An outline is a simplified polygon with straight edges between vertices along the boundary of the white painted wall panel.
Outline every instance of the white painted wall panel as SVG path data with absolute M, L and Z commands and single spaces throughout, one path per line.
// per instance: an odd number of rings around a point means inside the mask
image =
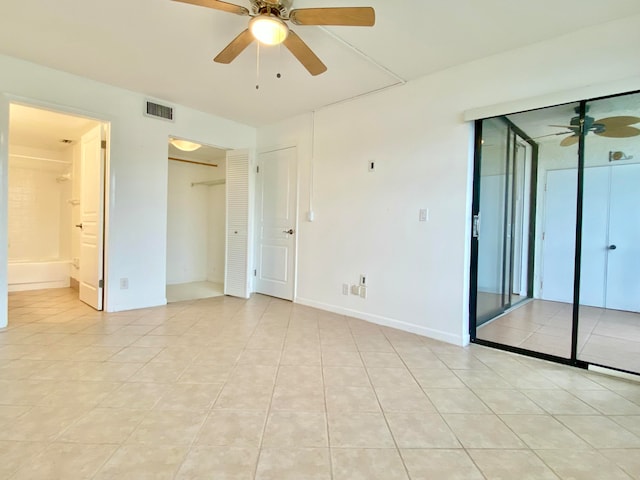
M 464 122 L 464 112 L 482 107 L 530 99 L 529 107 L 570 100 L 577 90 L 598 84 L 597 93 L 602 95 L 640 87 L 640 71 L 635 44 L 639 38 L 640 16 L 591 28 L 459 66 L 386 91 L 322 109 L 315 113 L 290 119 L 258 129 L 258 148 L 298 145 L 300 158 L 300 212 L 298 236 L 298 280 L 296 301 L 459 344 L 468 342 L 468 298 L 472 147 L 472 124 Z M 360 274 L 368 274 L 368 299 L 342 295 L 341 284 L 356 283 Z M 430 221 L 418 223 L 419 208 L 429 208 Z M 598 48 L 584 50 L 581 46 L 595 38 L 599 38 Z M 306 221 L 311 202 L 315 213 L 315 222 Z M 367 163 L 376 160 L 376 173 L 367 172 Z M 619 35 L 627 39 L 621 45 Z M 500 113 L 513 112 L 504 108 Z
M 0 56 L 0 90 L 4 95 L 4 103 L 0 109 L 0 188 L 6 183 L 6 162 L 4 146 L 8 130 L 5 115 L 6 102 L 11 98 L 72 113 L 79 113 L 111 122 L 110 145 L 109 196 L 107 234 L 106 308 L 111 311 L 148 307 L 165 303 L 167 217 L 167 140 L 170 135 L 196 140 L 206 144 L 229 148 L 252 148 L 255 144 L 255 128 L 174 104 L 176 122 L 170 122 L 143 116 L 143 109 L 146 96 L 6 56 Z M 4 319 L 6 308 L 5 266 L 0 266 L 0 326 Z M 6 231 L 3 226 L 6 219 L 6 214 L 0 214 L 0 258 L 6 258 Z M 119 286 L 119 278 L 129 278 L 129 288 L 123 291 Z M 6 200 L 6 187 L 0 189 L 0 195 Z

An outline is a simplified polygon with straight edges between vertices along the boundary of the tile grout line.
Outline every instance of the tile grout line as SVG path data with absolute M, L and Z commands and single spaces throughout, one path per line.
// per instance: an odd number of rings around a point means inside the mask
M 353 333 L 353 330 L 350 323 L 347 318 L 347 323 L 355 344 L 359 356 L 372 389 L 376 398 L 381 414 L 395 447 L 396 452 L 404 468 L 404 470 L 408 480 L 411 480 L 411 476 L 409 470 L 397 441 L 390 426 L 388 419 L 380 401 L 379 397 L 372 380 L 364 358 Z M 397 356 L 395 348 L 381 329 L 378 326 L 378 329 L 383 336 L 390 344 Z M 405 364 L 405 368 L 411 373 L 408 369 Z M 404 362 L 400 356 L 402 362 Z

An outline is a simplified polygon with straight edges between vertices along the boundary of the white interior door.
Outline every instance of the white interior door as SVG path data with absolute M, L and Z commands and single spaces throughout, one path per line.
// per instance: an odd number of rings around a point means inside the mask
M 80 275 L 79 296 L 80 300 L 98 310 L 103 310 L 103 261 L 104 239 L 104 183 L 105 151 L 102 147 L 103 126 L 98 126 L 93 129 L 83 136 L 81 140 L 81 200 L 80 204 L 81 212 Z
M 611 189 L 609 223 L 609 233 L 607 254 L 608 258 L 607 269 L 606 308 L 613 309 L 640 312 L 640 164 L 620 165 L 611 168 Z
M 575 251 L 576 199 L 577 193 L 577 168 L 565 170 L 551 170 L 547 172 L 545 207 L 545 219 L 543 249 L 543 275 L 542 298 L 548 300 L 573 303 Z M 585 169 L 584 180 L 582 242 L 580 304 L 598 307 L 604 307 L 604 289 L 606 262 L 607 211 L 608 207 L 609 167 L 595 167 Z
M 541 298 L 545 300 L 556 301 L 571 303 L 573 299 L 576 211 L 575 213 L 577 185 L 577 170 L 568 169 L 566 170 L 551 170 L 547 172 L 546 183 L 542 255 L 543 255 Z
M 258 158 L 257 189 L 257 220 L 256 271 L 255 290 L 260 293 L 293 301 L 294 289 L 296 216 L 297 182 L 297 154 L 295 148 L 287 148 L 260 154 Z
M 584 168 L 583 205 L 581 263 L 580 304 L 595 307 L 604 307 L 605 301 L 605 290 L 607 253 L 606 249 L 607 241 L 610 177 L 610 166 Z

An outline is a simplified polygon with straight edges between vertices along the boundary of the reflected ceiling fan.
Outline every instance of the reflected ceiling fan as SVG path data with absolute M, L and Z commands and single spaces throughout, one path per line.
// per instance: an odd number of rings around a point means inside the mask
M 375 10 L 371 7 L 348 7 L 291 9 L 292 0 L 251 0 L 251 11 L 245 7 L 217 0 L 172 0 L 178 2 L 191 4 L 251 17 L 248 27 L 226 46 L 213 60 L 218 63 L 229 64 L 255 40 L 262 44 L 275 45 L 282 43 L 313 76 L 323 73 L 328 69 L 323 63 L 295 32 L 288 27 L 287 21 L 297 25 L 336 26 L 373 26 L 375 22 Z
M 640 122 L 640 117 L 630 116 L 616 116 L 603 118 L 596 120 L 592 116 L 585 115 L 584 126 L 585 135 L 589 133 L 593 133 L 600 136 L 614 138 L 626 138 L 640 135 L 640 129 L 630 125 Z M 552 135 L 562 135 L 569 134 L 569 136 L 563 139 L 560 144 L 562 146 L 570 146 L 578 143 L 580 136 L 580 118 L 578 114 L 570 120 L 569 125 L 549 125 L 553 127 L 568 128 L 570 132 L 561 132 Z M 579 106 L 574 110 L 579 114 Z

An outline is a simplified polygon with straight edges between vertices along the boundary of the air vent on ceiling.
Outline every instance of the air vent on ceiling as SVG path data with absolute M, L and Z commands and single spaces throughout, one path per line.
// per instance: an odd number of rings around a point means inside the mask
M 173 121 L 174 117 L 173 108 L 168 106 L 158 104 L 150 101 L 146 101 L 146 115 L 167 120 Z

